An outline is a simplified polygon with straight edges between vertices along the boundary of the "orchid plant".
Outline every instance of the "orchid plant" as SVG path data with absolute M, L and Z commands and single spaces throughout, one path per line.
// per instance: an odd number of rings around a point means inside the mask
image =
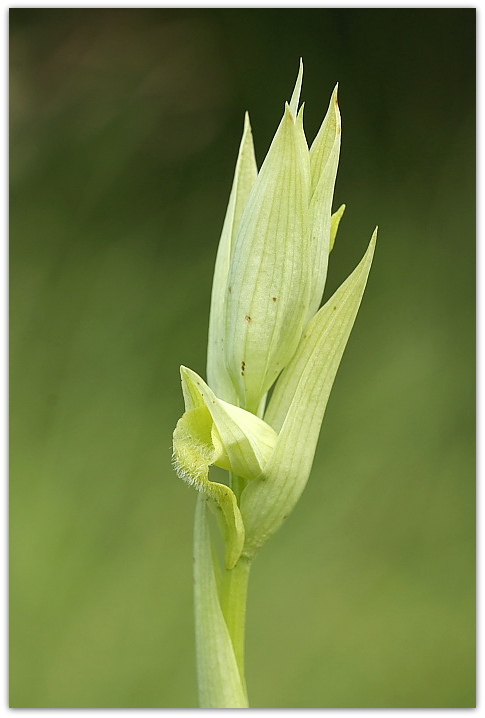
M 377 229 L 360 264 L 320 309 L 329 259 L 345 204 L 332 215 L 332 203 L 341 143 L 341 122 L 335 87 L 325 118 L 309 149 L 303 127 L 303 106 L 299 107 L 303 70 L 301 60 L 295 88 L 262 166 L 257 171 L 249 119 L 246 115 L 233 183 L 216 260 L 211 301 L 206 382 L 190 368 L 180 367 L 185 410 L 173 434 L 173 455 L 176 472 L 199 491 L 195 515 L 194 554 L 196 652 L 200 706 L 204 708 L 229 708 L 248 707 L 244 668 L 244 642 L 247 584 L 253 557 L 288 517 L 301 495 L 309 477 L 321 425 L 331 388 L 363 295 L 374 252 Z M 208 515 L 215 514 L 224 546 L 224 559 L 218 557 Z M 220 467 L 228 472 L 225 484 L 210 479 L 210 466 Z

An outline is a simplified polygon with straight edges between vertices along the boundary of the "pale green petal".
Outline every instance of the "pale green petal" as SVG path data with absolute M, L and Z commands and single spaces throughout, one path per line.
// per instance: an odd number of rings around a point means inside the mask
M 257 169 L 249 117 L 246 112 L 244 124 L 244 129 L 239 151 L 231 193 L 218 249 L 213 280 L 209 328 L 207 367 L 208 382 L 219 397 L 233 403 L 237 403 L 237 395 L 234 386 L 227 373 L 224 360 L 224 305 L 231 254 L 236 232 L 246 203 L 257 176 Z
M 336 86 L 331 98 L 328 110 L 320 129 L 310 149 L 310 157 L 312 188 L 310 207 L 311 235 L 311 255 L 310 260 L 313 271 L 312 286 L 308 314 L 308 320 L 314 315 L 320 305 L 326 280 L 331 239 L 331 210 L 340 152 L 341 129 L 340 112 L 338 106 Z
M 248 708 L 246 692 L 239 671 L 230 636 L 224 618 L 219 598 L 212 557 L 211 543 L 207 516 L 206 501 L 201 494 L 197 502 L 194 535 L 194 593 L 196 648 L 198 681 L 200 708 Z
M 224 465 L 223 459 L 219 459 L 218 465 L 231 471 L 244 478 L 251 479 L 259 475 L 262 469 L 267 462 L 276 444 L 277 438 L 276 432 L 265 422 L 249 412 L 220 400 L 220 406 L 223 411 L 213 413 L 215 423 L 221 443 L 225 450 Z
M 299 69 L 296 82 L 289 105 L 290 108 L 293 115 L 296 116 L 298 112 L 298 108 L 300 97 L 303 75 L 303 62 L 301 57 L 300 62 Z
M 228 282 L 226 308 L 226 338 L 225 353 L 227 369 L 237 390 L 240 405 L 255 414 L 263 397 L 295 351 L 305 323 L 309 298 L 309 283 L 311 268 L 308 260 L 309 244 L 308 210 L 310 177 L 309 156 L 301 121 L 296 121 L 287 104 L 285 113 L 251 193 L 240 223 L 235 242 Z
M 291 511 L 302 493 L 310 472 L 321 424 L 333 382 L 362 298 L 371 264 L 376 240 L 376 229 L 364 257 L 354 271 L 310 322 L 294 357 L 278 381 L 264 419 L 279 433 L 276 447 L 260 478 L 248 485 L 241 496 L 241 509 L 246 532 L 246 541 L 243 553 L 248 556 L 252 556 L 278 528 Z
M 338 230 L 340 222 L 346 208 L 346 204 L 342 204 L 336 212 L 332 215 L 331 220 L 330 244 L 329 251 L 331 252 L 333 248 Z

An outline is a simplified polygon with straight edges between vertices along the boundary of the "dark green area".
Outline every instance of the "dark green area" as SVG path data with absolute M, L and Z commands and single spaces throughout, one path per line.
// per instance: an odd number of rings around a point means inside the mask
M 171 470 L 171 433 L 183 409 L 178 370 L 181 362 L 204 375 L 211 276 L 245 111 L 250 111 L 259 163 L 263 158 L 293 86 L 300 55 L 304 60 L 305 125 L 311 141 L 338 80 L 344 139 L 334 205 L 348 204 L 331 259 L 327 292 L 333 291 L 361 257 L 376 223 L 380 228 L 377 252 L 363 304 L 333 389 L 309 485 L 295 512 L 257 559 L 250 585 L 247 652 L 249 693 L 254 707 L 467 707 L 475 704 L 475 15 L 473 9 L 10 9 L 11 148 L 10 242 L 11 504 L 10 702 L 13 707 L 111 708 L 196 706 L 192 608 L 191 539 L 195 495 Z

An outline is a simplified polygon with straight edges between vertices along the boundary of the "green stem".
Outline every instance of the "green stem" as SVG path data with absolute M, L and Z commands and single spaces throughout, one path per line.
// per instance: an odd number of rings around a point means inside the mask
M 226 569 L 223 578 L 221 590 L 221 604 L 225 620 L 231 639 L 243 687 L 246 692 L 244 659 L 245 651 L 245 629 L 247 594 L 249 576 L 251 564 L 250 560 L 242 556 L 234 568 L 230 570 Z
M 247 481 L 243 478 L 237 475 L 233 472 L 229 472 L 229 485 L 236 496 L 238 503 L 239 503 L 241 495 L 243 491 L 247 484 Z
M 207 499 L 200 493 L 197 502 L 194 532 L 194 600 L 197 668 L 200 708 L 247 708 L 248 704 L 242 665 L 244 658 L 244 626 L 247 580 L 250 565 L 242 558 L 235 568 L 222 574 L 220 583 L 218 587 L 216 566 L 218 559 L 212 550 L 210 533 L 207 518 Z

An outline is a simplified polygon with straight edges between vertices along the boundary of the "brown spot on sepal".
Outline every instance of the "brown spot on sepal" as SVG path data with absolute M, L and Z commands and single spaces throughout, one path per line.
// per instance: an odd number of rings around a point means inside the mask
M 245 320 L 249 325 L 252 321 L 252 317 L 248 315 L 245 316 Z
M 242 361 L 241 364 L 241 375 L 244 376 L 245 370 L 245 365 L 246 367 L 245 361 Z
M 272 297 L 273 302 L 276 302 L 277 301 L 277 297 L 275 296 Z

